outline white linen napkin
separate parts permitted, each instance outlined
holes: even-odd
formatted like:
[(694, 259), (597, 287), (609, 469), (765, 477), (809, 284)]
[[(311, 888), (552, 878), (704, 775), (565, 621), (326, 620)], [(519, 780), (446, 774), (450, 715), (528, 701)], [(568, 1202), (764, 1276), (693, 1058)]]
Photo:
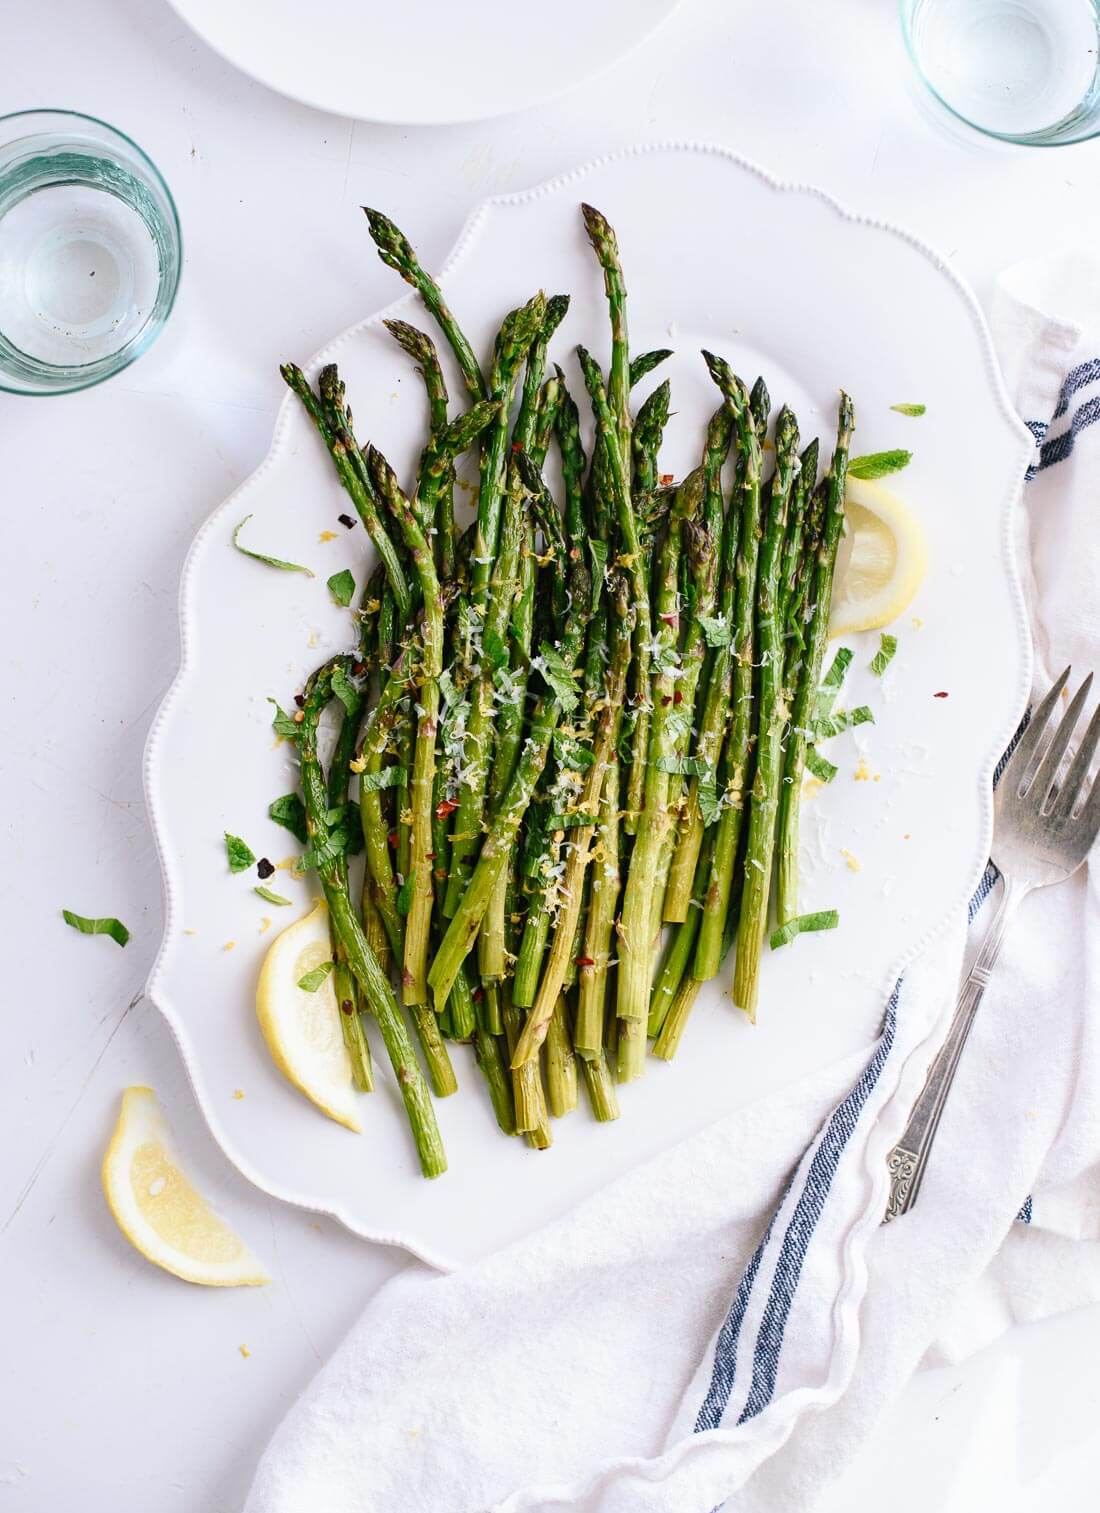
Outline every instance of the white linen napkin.
[[(387, 1284), (281, 1425), (261, 1461), (244, 1513), (712, 1513), (797, 1513), (817, 1507), (921, 1359), (955, 1358), (986, 1343), (1008, 1324), (1100, 1299), (1100, 935), (1094, 872), (1026, 901), (969, 1042), (916, 1210), (885, 1228), (886, 1164), (953, 1007), (960, 966), (997, 876), (990, 868), (972, 908), (908, 971), (886, 1008), (880, 1040), (866, 1052), (731, 1117), (659, 1157), (559, 1221), (486, 1261), (444, 1277), (417, 1263)], [(1100, 533), (1094, 523), (1100, 492), (1100, 372), (1100, 269), (1081, 257), (1011, 270), (998, 289), (991, 318), (1007, 381), (1037, 444), (1020, 514), (1021, 550), (1035, 625), (1037, 687), (1067, 662), (1100, 669)], [(996, 656), (977, 630), (973, 655)]]

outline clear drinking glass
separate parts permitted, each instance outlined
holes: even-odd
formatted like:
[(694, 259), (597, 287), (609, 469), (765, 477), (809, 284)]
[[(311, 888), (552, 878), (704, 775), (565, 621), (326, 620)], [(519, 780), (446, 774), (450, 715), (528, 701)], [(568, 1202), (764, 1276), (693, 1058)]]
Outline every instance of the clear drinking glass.
[(42, 110), (0, 116), (0, 390), (35, 395), (66, 393), (98, 383), (121, 370), (148, 348), (168, 317), (179, 282), (182, 250), (178, 217), (172, 196), (154, 164), (134, 142), (102, 121), (73, 112)]
[(924, 82), (941, 103), (958, 118), (988, 135), (1024, 145), (1053, 146), (1084, 140), (1100, 132), (1100, 0), (901, 0), (902, 24), (910, 55)]

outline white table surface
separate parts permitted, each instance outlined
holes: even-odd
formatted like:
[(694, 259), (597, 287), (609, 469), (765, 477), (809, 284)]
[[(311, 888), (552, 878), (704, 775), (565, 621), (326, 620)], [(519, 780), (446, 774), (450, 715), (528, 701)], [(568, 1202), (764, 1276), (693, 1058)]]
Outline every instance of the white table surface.
[[(396, 278), (375, 259), (358, 206), (379, 204), (411, 233), (429, 266), (441, 261), (469, 208), (485, 194), (525, 187), (617, 145), (668, 138), (719, 139), (788, 177), (817, 183), (854, 207), (907, 224), (932, 243), (985, 295), (998, 268), (1022, 256), (1100, 232), (1100, 143), (1030, 154), (958, 137), (937, 124), (911, 84), (892, 1), (688, 0), (657, 35), (613, 71), (548, 108), (489, 124), (424, 130), (358, 125), (289, 103), (234, 72), (192, 35), (161, 0), (44, 0), (4, 28), (1, 110), (63, 105), (102, 116), (136, 136), (167, 175), (179, 203), (187, 254), (181, 296), (169, 328), (152, 352), (117, 380), (83, 395), (45, 401), (0, 396), (3, 519), (4, 865), (0, 875), (5, 1001), (0, 1023), (0, 1508), (26, 1513), (236, 1513), (268, 1431), (402, 1256), (355, 1240), (334, 1224), (272, 1203), (236, 1176), (199, 1123), (170, 1033), (141, 993), (162, 930), (159, 874), (143, 806), (139, 764), (148, 724), (177, 664), (176, 582), (187, 545), (204, 516), (264, 457), (282, 388), (278, 360), (306, 358), (327, 338), (393, 296)], [(971, 1364), (919, 1376), (841, 1490), (838, 1509), (874, 1509), (885, 1486), (895, 1509), (1092, 1507), (1100, 1456), (1093, 1429), (1100, 1400), (1100, 1309), (1015, 1332)], [(97, 1169), (122, 1087), (153, 1084), (209, 1194), (271, 1264), (276, 1282), (265, 1290), (216, 1292), (189, 1287), (147, 1265), (118, 1234), (102, 1200)], [(134, 931), (127, 951), (66, 929), (60, 906), (123, 918)], [(1072, 1407), (1055, 1413), (1066, 1380), (1076, 1384)]]

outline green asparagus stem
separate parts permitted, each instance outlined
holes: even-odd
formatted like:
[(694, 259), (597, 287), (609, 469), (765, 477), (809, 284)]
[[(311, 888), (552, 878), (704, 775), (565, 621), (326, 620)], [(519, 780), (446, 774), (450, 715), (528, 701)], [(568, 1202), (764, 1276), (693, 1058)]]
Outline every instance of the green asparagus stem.
[(585, 1059), (602, 1056), (605, 1028), (605, 1010), (613, 928), (620, 888), (619, 853), (620, 774), (617, 764), (609, 761), (600, 806), (600, 816), (582, 958), (578, 978), (577, 1011), (573, 1042), (578, 1055)]
[(776, 465), (769, 492), (765, 532), (760, 552), (756, 599), (756, 642), (759, 664), (759, 706), (755, 772), (749, 810), (746, 857), (733, 986), (733, 1001), (755, 1021), (760, 955), (767, 930), (768, 909), (773, 863), (777, 812), (783, 776), (782, 740), (788, 713), (784, 701), (785, 625), (781, 616), (783, 551), (797, 462), (798, 430), (793, 414), (784, 407), (776, 423)]
[(410, 683), (402, 657), (386, 682), (362, 734), (354, 764), (363, 774), (360, 785), (359, 807), (366, 852), (366, 871), (372, 903), (382, 921), (394, 960), (404, 961), (404, 922), (397, 909), (398, 888), (393, 868), (389, 838), (389, 827), (384, 816), (382, 779), (384, 757), (390, 743), (400, 703), (408, 694)]
[[(618, 443), (618, 435), (599, 368), (585, 348), (578, 347), (578, 356), (595, 414), (600, 447), (604, 459), (605, 475), (618, 526), (621, 546), (620, 563), (627, 570), (632, 590), (631, 614), (634, 642), (633, 746), (635, 763), (643, 773), (649, 740), (650, 702), (650, 666), (652, 655), (652, 630), (646, 558), (641, 542), (624, 460)], [(636, 821), (637, 811), (630, 806), (623, 826), (630, 834)]]
[(479, 1023), (474, 1035), (474, 1047), (476, 1060), (485, 1078), (497, 1123), (503, 1133), (510, 1136), (516, 1134), (515, 1111), (511, 1077), (508, 1071), (505, 1056), (497, 1037)]
[(399, 555), (384, 526), (357, 447), (351, 434), (343, 404), (342, 389), (334, 367), (322, 370), (322, 398), (318, 401), (301, 369), (287, 362), (279, 369), (284, 380), (299, 397), (331, 454), (339, 477), (384, 564), (402, 619), (407, 617), (410, 605), (409, 589)]
[[(549, 1123), (545, 1089), (539, 1060), (531, 1060), (512, 1073), (516, 1130), (525, 1134), (529, 1145), (534, 1149), (545, 1150), (552, 1144), (552, 1134)], [(522, 1011), (512, 1004), (508, 983), (503, 988), (502, 1014), (504, 1025), (506, 1047), (510, 1058), (521, 1031)]]
[[(506, 488), (509, 410), (523, 360), (543, 329), (548, 313), (546, 297), (540, 292), (529, 303), (507, 315), (497, 340), (491, 379), (493, 397), (501, 401), (501, 408), (483, 447), (472, 571), (470, 609), (481, 629), (481, 660), (477, 668), (466, 736), (466, 766), (453, 823), (449, 879), (443, 913), (453, 916), (463, 893), (478, 844), (492, 754), (493, 669), (491, 663), (492, 649), (502, 644), (510, 613), (522, 537), (522, 493)], [(533, 427), (540, 372), (528, 405), (528, 424)]]
[(716, 975), (721, 960), (721, 942), (727, 916), (742, 822), (753, 726), (753, 666), (755, 658), (754, 608), (761, 527), (760, 493), (761, 450), (744, 386), (721, 358), (704, 353), (710, 371), (735, 415), (742, 475), (738, 505), (739, 543), (736, 564), (736, 590), (731, 635), (733, 662), (730, 719), (725, 752), (726, 779), (708, 887), (692, 971), (698, 981)]
[[(553, 944), (513, 1061), (514, 1066), (537, 1055), (551, 1022), (576, 953), (574, 944), (583, 901), (585, 877), (595, 825), (587, 824), (573, 828), (561, 888), (562, 902), (554, 925)], [(585, 773), (579, 799), (581, 813), (597, 815), (614, 754), (630, 656), (630, 633), (621, 612), (625, 609), (625, 585), (619, 575), (619, 606), (602, 704), (599, 711), (591, 761)], [(594, 1055), (599, 1045), (588, 1052)]]
[[(697, 748), (692, 754), (701, 761), (715, 763), (717, 735), (706, 732), (706, 701), (697, 722), (695, 713), (697, 697), (707, 655), (707, 626), (713, 630), (721, 572), (724, 520), (721, 474), (732, 440), (732, 413), (724, 403), (709, 423), (703, 461), (704, 499), (700, 518), (687, 533), (686, 557), (690, 570), (690, 614), (682, 655), (682, 674), (677, 688), (681, 701), (678, 708), (684, 726), (675, 753), (681, 761), (688, 756), (694, 735)], [(686, 918), (699, 846), (688, 838), (697, 824), (702, 834), (698, 795), (699, 774), (686, 784), (684, 775), (675, 774), (670, 785), (669, 802), (680, 804), (674, 828), (669, 834), (668, 881), (663, 893), (663, 920), (677, 923)], [(706, 779), (712, 789), (716, 783), (716, 773), (712, 765)], [(719, 622), (720, 635), (728, 626), (728, 620)]]
[(438, 285), (422, 268), (410, 243), (391, 220), (378, 211), (362, 207), (368, 219), (369, 229), (382, 261), (399, 273), (404, 280), (416, 289), (452, 348), (472, 401), (488, 397), (488, 391), (474, 352), (446, 303)]
[[(403, 982), (406, 1005), (428, 1003), (426, 972), (434, 895), (433, 880), (433, 799), (435, 772), (435, 748), (440, 712), (439, 680), (443, 670), (444, 636), (443, 602), (432, 548), (415, 510), (401, 490), (393, 470), (379, 451), (371, 445), (366, 460), (373, 487), (398, 526), (418, 577), (423, 608), (422, 639), (423, 654), (417, 711), (418, 720), (410, 792), (412, 814), (408, 875), (413, 881), (412, 897), (405, 924)], [(472, 443), (481, 429), (495, 418), (497, 409), (492, 402), (481, 402), (456, 424), (443, 428), (425, 468), (421, 507), (429, 520), (434, 518), (435, 493), (457, 450)]]
[[(351, 1063), (353, 1082), (359, 1091), (368, 1092), (373, 1090), (371, 1055), (360, 1015), (358, 988), (347, 966), (346, 954), (340, 942), (333, 942), (333, 985), (341, 1013), (342, 1032)], [(344, 696), (350, 701), (344, 706), (340, 729), (330, 762), (327, 795), (329, 811), (346, 810), (349, 802), (350, 766), (357, 736), (359, 717), (363, 701), (361, 694), (349, 684)], [(347, 867), (345, 859), (342, 864), (342, 875), (347, 883)]]
[(412, 824), (409, 875), (412, 879), (412, 896), (405, 924), (403, 984), (406, 1005), (427, 1003), (427, 964), (434, 893), (433, 880), (432, 798), (435, 772), (435, 746), (440, 704), (439, 679), (443, 669), (444, 615), (433, 550), (385, 457), (373, 447), (368, 447), (367, 460), (375, 488), (398, 525), (420, 581), (424, 610), (415, 749), (411, 785)]
[(570, 1040), (565, 999), (560, 994), (553, 1009), (546, 1041), (546, 1087), (549, 1110), (554, 1117), (562, 1117), (576, 1108), (577, 1099), (577, 1075), (576, 1060)]
[[(499, 874), (509, 862), (517, 834), (547, 760), (553, 735), (562, 711), (561, 699), (549, 689), (538, 701), (516, 771), (493, 815), (468, 887), (440, 945), (428, 977), (437, 1005), (446, 1001), (454, 977), (475, 940)], [(575, 607), (588, 602), (588, 571), (582, 560), (572, 563), (571, 584), (574, 612), (568, 619), (558, 653), (567, 666), (574, 666), (584, 636), (586, 616)]]
[(328, 794), (317, 750), (317, 728), (321, 713), (332, 696), (332, 674), (337, 665), (347, 672), (351, 659), (336, 658), (313, 675), (306, 687), (298, 744), (301, 767), (301, 783), (311, 848), (318, 859), (318, 873), (329, 911), (333, 933), (379, 1025), (410, 1122), (422, 1172), (432, 1178), (446, 1170), (446, 1161), (429, 1092), (388, 981), (372, 954), (348, 894), (346, 876), (342, 868), (342, 855), (324, 860), (329, 832), (327, 822)]
[(672, 817), (669, 811), (670, 769), (681, 733), (681, 716), (674, 701), (681, 670), (679, 604), (680, 551), (684, 532), (694, 524), (704, 496), (703, 470), (697, 470), (679, 487), (656, 568), (656, 632), (654, 636), (652, 698), (653, 710), (643, 807), (625, 888), (620, 929), (617, 1016), (622, 1021), (644, 1020), (648, 1017), (654, 938), (660, 917), (653, 907), (661, 852)]
[(683, 981), (688, 975), (701, 922), (703, 905), (710, 869), (714, 832), (712, 827), (704, 837), (698, 861), (692, 895), (684, 920), (677, 925), (664, 956), (651, 996), (647, 1032), (651, 1038), (659, 1035)]
[(595, 1119), (599, 1122), (609, 1122), (618, 1118), (620, 1113), (616, 1088), (605, 1052), (601, 1047), (596, 1055), (581, 1059), (580, 1063), (584, 1077), (586, 1089)]
[[(533, 532), (523, 506), (526, 484), (518, 463), (528, 447), (535, 470), (541, 467), (562, 401), (563, 380), (559, 370), (540, 388), (549, 341), (566, 313), (569, 301), (564, 295), (548, 299), (544, 324), (529, 350), (520, 405), (512, 440), (505, 519), (502, 529), (503, 546), (493, 575), (492, 602), (499, 610), (492, 625), (487, 626), (487, 636), (511, 634), (513, 648), (512, 665), (494, 669), (491, 696), (496, 705), (496, 740), (487, 793), (490, 812), (496, 805), (515, 772), (522, 738), (535, 607), (535, 570), (533, 556)], [(507, 966), (504, 919), (508, 869), (503, 869), (493, 891), (478, 942), (479, 968), (484, 981), (502, 977)]]
[(844, 504), (849, 446), (854, 423), (852, 402), (847, 394), (841, 392), (837, 440), (830, 469), (825, 482), (823, 519), (808, 598), (810, 620), (805, 631), (806, 643), (790, 723), (779, 808), (776, 914), (780, 926), (799, 915), (797, 873), (801, 788), (806, 762), (810, 722), (828, 635), (828, 625), (837, 549), (844, 529)]
[(635, 421), (632, 438), (633, 466), (633, 488), (636, 496), (644, 496), (652, 493), (657, 489), (659, 481), (658, 462), (659, 449), (669, 417), (671, 393), (670, 383), (666, 378), (647, 398), (640, 407)]
[(591, 205), (582, 204), (581, 209), (587, 235), (603, 271), (611, 325), (612, 355), (607, 389), (609, 409), (616, 425), (619, 452), (624, 473), (630, 456), (631, 440), (631, 420), (629, 408), (629, 393), (631, 381), (626, 305), (627, 296), (615, 233), (605, 217)]
[(635, 387), (641, 380), (673, 354), (671, 349), (655, 349), (638, 355), (631, 360), (629, 367), (629, 384), (631, 388)]
[(653, 1053), (659, 1060), (672, 1060), (678, 1048), (702, 983), (688, 973), (683, 977), (667, 1010), (653, 1048)]

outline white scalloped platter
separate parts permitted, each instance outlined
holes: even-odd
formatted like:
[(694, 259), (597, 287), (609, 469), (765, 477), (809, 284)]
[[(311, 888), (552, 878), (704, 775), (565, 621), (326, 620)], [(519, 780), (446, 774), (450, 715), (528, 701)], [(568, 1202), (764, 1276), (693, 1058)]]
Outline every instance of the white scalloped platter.
[[(579, 201), (596, 203), (617, 227), (629, 284), (632, 350), (669, 345), (674, 410), (661, 467), (679, 474), (694, 464), (715, 396), (698, 353), (703, 344), (726, 356), (748, 381), (764, 372), (775, 404), (787, 401), (828, 450), (840, 385), (855, 397), (858, 453), (910, 447), (914, 461), (893, 485), (925, 523), (931, 563), (918, 597), (896, 628), (900, 649), (881, 681), (867, 671), (878, 636), (848, 638), (856, 654), (843, 701), (870, 703), (876, 722), (841, 735), (827, 749), (840, 774), (805, 806), (803, 907), (840, 909), (841, 927), (765, 956), (758, 1025), (732, 1011), (724, 976), (702, 994), (678, 1056), (622, 1090), (619, 1122), (597, 1126), (584, 1105), (556, 1126), (554, 1148), (542, 1155), (498, 1134), (480, 1076), (464, 1046), (456, 1049), (461, 1090), (436, 1106), (451, 1168), (440, 1181), (422, 1181), (382, 1047), (376, 1046), (379, 1091), (363, 1100), (360, 1137), (327, 1120), (284, 1081), (269, 1059), (253, 1013), (256, 978), (270, 934), (306, 909), (312, 888), (283, 869), (271, 881), (295, 906), (271, 909), (253, 894), (254, 874), (229, 875), (221, 835), (228, 829), (277, 862), (293, 853), (294, 841), (267, 818), (268, 803), (295, 783), (287, 748), (274, 745), (268, 695), (288, 705), (312, 667), (353, 638), (349, 616), (330, 602), (325, 578), (347, 565), (364, 581), (364, 532), (336, 523), (347, 505), (322, 446), (295, 398), (283, 402), (269, 458), (203, 526), (186, 561), (181, 590), (182, 666), (149, 735), (145, 786), (163, 863), (168, 923), (148, 991), (174, 1028), (211, 1130), (245, 1176), (276, 1197), (334, 1214), (361, 1236), (401, 1245), (440, 1267), (478, 1258), (558, 1215), (638, 1163), (727, 1113), (871, 1043), (898, 971), (966, 901), (989, 854), (992, 767), (1022, 710), (1029, 685), (1029, 641), (1011, 549), (1010, 519), (1032, 443), (1007, 401), (977, 303), (940, 259), (903, 232), (848, 213), (817, 190), (782, 184), (718, 147), (652, 146), (602, 160), (529, 192), (487, 201), (473, 213), (441, 277), (448, 300), (483, 353), (502, 314), (540, 288), (573, 296), (552, 351), (582, 396), (573, 350), (581, 339), (606, 360), (608, 337), (601, 276), (582, 233)], [(362, 439), (370, 435), (408, 478), (422, 434), (424, 403), (418, 376), (381, 327), (381, 313), (346, 331), (313, 360), (339, 362)], [(231, 531), (248, 514), (247, 543), (314, 568), (316, 579), (276, 572), (232, 550)], [(383, 313), (427, 323), (411, 293)], [(890, 411), (900, 401), (928, 406), (919, 420)]]

